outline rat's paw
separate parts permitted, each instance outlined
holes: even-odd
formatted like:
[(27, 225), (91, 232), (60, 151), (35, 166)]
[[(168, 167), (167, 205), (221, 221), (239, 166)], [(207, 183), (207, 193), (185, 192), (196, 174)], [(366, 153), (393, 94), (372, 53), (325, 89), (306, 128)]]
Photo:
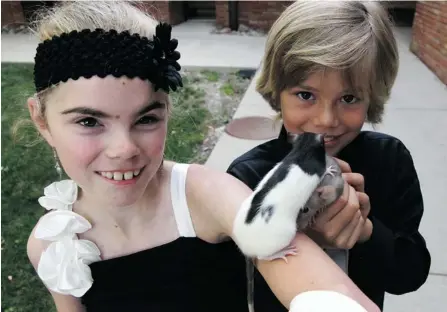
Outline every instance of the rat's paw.
[(324, 176), (328, 174), (332, 176), (333, 177), (334, 177), (336, 172), (337, 172), (337, 168), (333, 165), (332, 165), (328, 167), (325, 172)]
[(259, 260), (263, 260), (272, 261), (278, 259), (283, 259), (287, 264), (288, 262), (286, 256), (293, 256), (297, 254), (297, 248), (293, 245), (289, 245), (289, 246), (270, 256), (262, 257), (258, 257)]
[(326, 185), (326, 186), (319, 187), (317, 190), (317, 192), (320, 198), (324, 201), (324, 205), (326, 206), (336, 200), (338, 193), (337, 195), (336, 189), (334, 186), (330, 185)]

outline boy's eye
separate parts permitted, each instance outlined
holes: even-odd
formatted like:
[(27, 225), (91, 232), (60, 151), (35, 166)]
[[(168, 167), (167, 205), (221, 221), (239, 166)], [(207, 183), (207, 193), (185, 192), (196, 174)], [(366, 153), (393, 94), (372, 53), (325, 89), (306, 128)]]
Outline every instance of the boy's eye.
[(342, 98), (343, 102), (344, 102), (348, 104), (352, 104), (358, 101), (358, 100), (355, 96), (351, 95), (344, 95)]
[(303, 92), (299, 92), (298, 91), (297, 96), (303, 100), (307, 101), (309, 100), (313, 100), (314, 98), (313, 99), (313, 94), (309, 92), (307, 92), (301, 91)]
[(139, 119), (138, 123), (141, 124), (151, 124), (155, 123), (159, 121), (159, 118), (158, 118), (154, 116), (143, 116), (143, 117)]
[(91, 117), (88, 117), (83, 119), (79, 121), (78, 122), (78, 123), (85, 127), (94, 127), (98, 125), (99, 124), (96, 119), (95, 119)]

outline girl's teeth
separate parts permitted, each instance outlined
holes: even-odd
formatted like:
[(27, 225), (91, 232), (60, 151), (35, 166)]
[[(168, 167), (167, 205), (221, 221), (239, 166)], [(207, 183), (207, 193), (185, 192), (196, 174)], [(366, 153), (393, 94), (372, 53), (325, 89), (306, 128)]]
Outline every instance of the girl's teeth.
[(129, 180), (133, 178), (133, 172), (131, 171), (127, 172), (124, 173), (124, 178), (125, 180)]
[(119, 172), (114, 172), (113, 175), (113, 179), (116, 180), (123, 180), (123, 173)]
[(129, 180), (139, 175), (141, 170), (137, 169), (139, 170), (124, 172), (126, 173), (118, 172), (101, 172), (101, 175), (106, 178), (115, 180), (120, 181), (124, 179), (125, 180)]

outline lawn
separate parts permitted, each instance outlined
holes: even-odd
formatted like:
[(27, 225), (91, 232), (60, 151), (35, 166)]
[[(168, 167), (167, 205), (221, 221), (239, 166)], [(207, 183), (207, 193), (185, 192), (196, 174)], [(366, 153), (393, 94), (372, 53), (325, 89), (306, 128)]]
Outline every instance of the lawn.
[[(30, 232), (38, 219), (45, 211), (37, 202), (38, 197), (43, 194), (43, 188), (57, 178), (51, 151), (45, 144), (41, 143), (31, 147), (26, 147), (23, 143), (28, 141), (14, 141), (11, 134), (12, 125), (17, 120), (28, 117), (28, 111), (26, 107), (26, 100), (33, 92), (32, 64), (8, 64), (2, 63), (1, 73), (2, 81), (1, 107), (2, 117), (1, 134), (2, 162), (1, 166), (2, 182), (1, 199), (2, 209), (2, 232), (1, 237), (2, 261), (1, 292), (2, 296), (1, 311), (7, 312), (18, 311), (55, 311), (51, 298), (29, 263), (26, 253), (26, 243)], [(206, 124), (210, 114), (204, 105), (205, 93), (188, 80), (186, 75), (184, 82), (185, 87), (172, 97), (174, 107), (169, 125), (169, 135), (166, 147), (166, 158), (181, 162), (187, 162), (195, 159), (197, 150), (205, 137), (207, 129)], [(35, 131), (31, 126), (20, 131), (25, 139), (33, 139)]]

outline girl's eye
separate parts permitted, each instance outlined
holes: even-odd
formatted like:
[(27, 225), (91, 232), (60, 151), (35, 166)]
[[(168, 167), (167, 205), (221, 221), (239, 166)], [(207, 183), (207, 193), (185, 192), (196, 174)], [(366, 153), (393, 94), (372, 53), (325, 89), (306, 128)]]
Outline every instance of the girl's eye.
[(94, 127), (98, 125), (100, 125), (99, 124), (96, 119), (95, 119), (91, 117), (88, 117), (83, 119), (77, 122), (84, 127)]
[(302, 92), (298, 92), (297, 95), (300, 99), (307, 101), (312, 100), (314, 100), (314, 97), (312, 93), (303, 91)]
[(353, 104), (357, 102), (358, 100), (355, 96), (351, 95), (345, 95), (342, 97), (342, 101), (348, 104)]
[(139, 119), (138, 123), (141, 124), (148, 125), (156, 123), (159, 121), (159, 118), (158, 118), (154, 116), (143, 116), (143, 117)]

